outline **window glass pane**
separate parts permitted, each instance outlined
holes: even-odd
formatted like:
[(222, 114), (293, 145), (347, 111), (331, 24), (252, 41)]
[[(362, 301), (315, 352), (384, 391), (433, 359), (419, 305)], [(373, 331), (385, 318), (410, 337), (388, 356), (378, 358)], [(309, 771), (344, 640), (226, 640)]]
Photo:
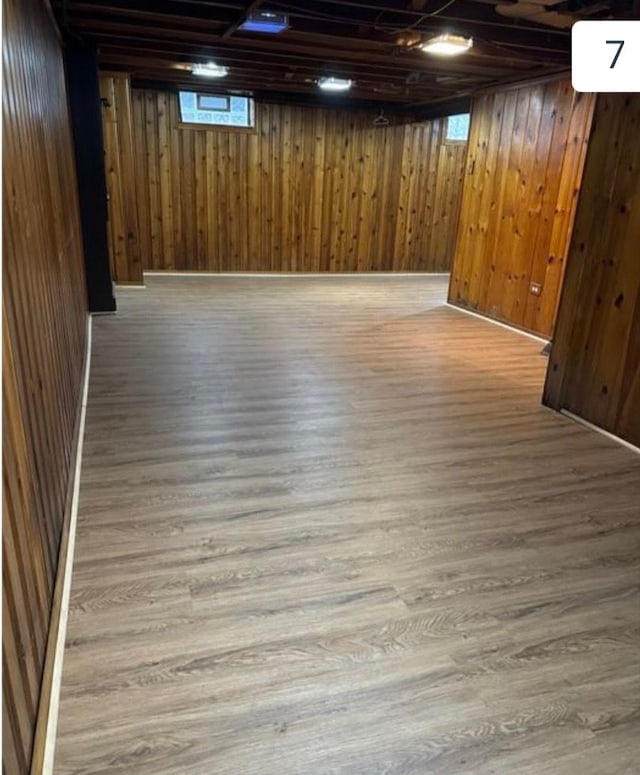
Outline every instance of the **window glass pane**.
[(470, 114), (466, 113), (449, 116), (447, 120), (446, 140), (462, 141), (466, 141), (468, 138), (470, 118)]
[(200, 94), (202, 95), (198, 95), (198, 108), (206, 110), (220, 110), (229, 111), (229, 99), (225, 96), (217, 96)]
[(182, 122), (214, 126), (218, 125), (222, 126), (253, 127), (253, 102), (250, 98), (235, 96), (199, 94), (195, 92), (181, 92), (179, 94), (180, 116)]

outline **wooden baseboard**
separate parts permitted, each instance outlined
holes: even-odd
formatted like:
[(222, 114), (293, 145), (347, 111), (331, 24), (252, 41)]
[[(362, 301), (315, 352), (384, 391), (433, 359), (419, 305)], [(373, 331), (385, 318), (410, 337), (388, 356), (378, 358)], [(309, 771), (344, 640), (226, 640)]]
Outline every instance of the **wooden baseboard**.
[(519, 334), (523, 335), (548, 345), (550, 340), (549, 338), (522, 328), (514, 324), (502, 321), (488, 315), (471, 310), (461, 305), (447, 300), (446, 306), (472, 316)]
[(558, 411), (566, 417), (600, 434), (621, 445), (635, 453), (640, 455), (640, 447), (625, 439), (610, 432), (605, 429), (600, 427), (580, 416), (566, 409), (562, 408)]
[(83, 444), (91, 358), (92, 328), (91, 315), (87, 315), (86, 343), (79, 404), (73, 436), (73, 458), (67, 490), (64, 519), (61, 537), (49, 628), (32, 756), (30, 775), (50, 775), (53, 771), (53, 763), (63, 656), (67, 623), (77, 516)]

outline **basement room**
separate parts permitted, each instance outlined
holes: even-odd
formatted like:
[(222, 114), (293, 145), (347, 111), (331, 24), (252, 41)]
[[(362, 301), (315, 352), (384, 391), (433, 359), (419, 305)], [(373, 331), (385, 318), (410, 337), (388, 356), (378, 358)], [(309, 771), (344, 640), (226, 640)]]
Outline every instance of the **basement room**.
[(640, 757), (640, 1), (630, 0), (6, 0), (2, 5), (3, 272), (2, 775), (638, 775)]

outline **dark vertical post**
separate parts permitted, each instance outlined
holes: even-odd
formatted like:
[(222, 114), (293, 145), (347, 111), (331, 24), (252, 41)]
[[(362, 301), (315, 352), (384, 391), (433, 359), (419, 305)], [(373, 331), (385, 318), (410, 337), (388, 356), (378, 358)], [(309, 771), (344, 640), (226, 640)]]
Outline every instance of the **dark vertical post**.
[(95, 48), (90, 45), (69, 40), (65, 50), (65, 61), (71, 118), (74, 140), (86, 274), (89, 308), (90, 312), (106, 312), (115, 311), (116, 307), (110, 268), (107, 229), (108, 212), (102, 125), (102, 114), (99, 87), (97, 57)]

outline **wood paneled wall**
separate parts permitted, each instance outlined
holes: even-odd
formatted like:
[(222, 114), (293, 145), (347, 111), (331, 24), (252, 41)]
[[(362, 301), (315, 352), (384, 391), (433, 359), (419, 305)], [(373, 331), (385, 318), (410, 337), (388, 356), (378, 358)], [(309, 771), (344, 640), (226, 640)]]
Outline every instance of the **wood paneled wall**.
[(598, 98), (568, 261), (565, 285), (563, 289), (545, 389), (544, 403), (557, 409), (565, 408), (640, 447), (640, 142), (640, 95), (602, 94)]
[(43, 0), (5, 0), (3, 7), (3, 151), (3, 423), (3, 774), (22, 775), (29, 772), (58, 558), (73, 455), (85, 346), (87, 305), (76, 182), (61, 52), (55, 28)]
[(138, 203), (134, 174), (134, 157), (130, 81), (126, 74), (103, 74), (100, 78), (100, 93), (102, 101), (106, 176), (109, 199), (109, 247), (112, 277), (118, 284), (143, 284), (139, 238)]
[(256, 104), (256, 132), (179, 128), (176, 94), (134, 89), (133, 102), (136, 181), (138, 185), (141, 251), (145, 268), (174, 270), (339, 272), (369, 270), (448, 270), (453, 247), (466, 145), (444, 143), (445, 120), (407, 126), (373, 127), (373, 114), (269, 104)]
[[(474, 100), (458, 233), (449, 294), (449, 301), (547, 336), (552, 333), (586, 149), (593, 106), (593, 95), (573, 93), (569, 80), (563, 79), (482, 95)], [(538, 296), (531, 292), (532, 283), (542, 289)]]

